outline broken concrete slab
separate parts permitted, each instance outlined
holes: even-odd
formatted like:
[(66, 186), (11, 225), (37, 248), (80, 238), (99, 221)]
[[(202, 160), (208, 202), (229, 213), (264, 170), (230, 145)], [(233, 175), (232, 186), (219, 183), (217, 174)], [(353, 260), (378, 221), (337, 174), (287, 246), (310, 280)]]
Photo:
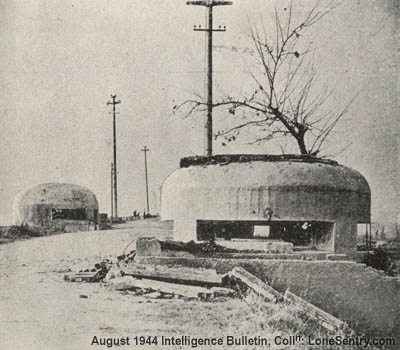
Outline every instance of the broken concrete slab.
[(342, 331), (348, 334), (354, 334), (354, 331), (344, 322), (301, 298), (288, 290), (284, 293), (284, 299), (295, 304), (300, 307), (309, 315), (317, 320), (321, 326), (328, 330), (333, 332)]
[(182, 284), (205, 286), (221, 286), (222, 282), (222, 275), (218, 275), (215, 269), (192, 268), (188, 267), (175, 267), (159, 265), (128, 263), (130, 264), (121, 264), (120, 270), (123, 275), (128, 275), (144, 279), (151, 279)]
[(110, 283), (113, 289), (118, 290), (124, 290), (139, 289), (150, 290), (167, 294), (171, 294), (189, 298), (210, 299), (223, 296), (235, 296), (236, 292), (232, 289), (220, 287), (207, 288), (195, 286), (183, 285), (176, 284), (152, 280), (138, 279), (131, 276), (124, 276), (113, 279)]
[(141, 237), (143, 238), (139, 238), (136, 242), (136, 254), (142, 256), (157, 256), (161, 255), (161, 245), (159, 241), (155, 238)]
[(247, 287), (251, 289), (261, 296), (266, 300), (272, 302), (277, 302), (283, 300), (283, 296), (277, 291), (241, 267), (236, 267), (226, 275), (223, 280), (225, 285), (229, 285), (233, 282), (234, 283), (238, 283)]
[(217, 241), (217, 244), (221, 245), (226, 248), (235, 249), (242, 251), (250, 250), (255, 251), (262, 251), (266, 253), (293, 253), (293, 244), (289, 242), (269, 240), (253, 239), (233, 239), (231, 240), (221, 240)]
[(337, 330), (352, 332), (352, 331), (347, 324), (296, 295), (287, 290), (284, 295), (280, 293), (275, 289), (241, 267), (236, 267), (225, 276), (224, 281), (229, 282), (227, 283), (235, 282), (247, 287), (268, 302), (279, 302), (285, 300), (294, 303), (304, 311), (308, 315), (316, 320), (321, 326), (330, 331), (339, 331)]

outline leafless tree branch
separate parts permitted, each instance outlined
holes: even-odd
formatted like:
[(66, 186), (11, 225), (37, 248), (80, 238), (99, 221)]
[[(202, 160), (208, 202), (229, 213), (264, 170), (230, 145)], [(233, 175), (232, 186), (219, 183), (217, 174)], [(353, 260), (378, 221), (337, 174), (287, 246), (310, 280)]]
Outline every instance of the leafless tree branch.
[[(306, 46), (299, 44), (305, 30), (320, 21), (334, 10), (340, 4), (335, 0), (317, 0), (303, 19), (295, 24), (293, 0), (285, 11), (285, 15), (281, 15), (276, 7), (274, 11), (275, 21), (274, 33), (268, 33), (262, 21), (260, 26), (250, 23), (250, 32), (249, 36), (254, 46), (254, 50), (261, 74), (250, 72), (251, 80), (257, 86), (249, 95), (237, 98), (227, 97), (213, 104), (213, 108), (226, 108), (229, 113), (234, 116), (240, 110), (247, 113), (248, 120), (228, 129), (219, 132), (215, 137), (226, 136), (232, 133), (236, 133), (243, 128), (254, 127), (262, 131), (263, 135), (255, 139), (252, 143), (258, 143), (282, 137), (288, 137), (295, 140), (301, 154), (319, 154), (325, 141), (330, 135), (337, 124), (344, 116), (359, 93), (351, 99), (347, 105), (338, 114), (326, 109), (325, 103), (332, 97), (333, 89), (316, 83), (317, 77), (313, 63), (308, 58), (312, 50), (310, 44)], [(208, 106), (202, 99), (186, 101), (175, 108), (187, 108), (187, 115), (204, 110)], [(279, 143), (283, 153), (285, 148)]]

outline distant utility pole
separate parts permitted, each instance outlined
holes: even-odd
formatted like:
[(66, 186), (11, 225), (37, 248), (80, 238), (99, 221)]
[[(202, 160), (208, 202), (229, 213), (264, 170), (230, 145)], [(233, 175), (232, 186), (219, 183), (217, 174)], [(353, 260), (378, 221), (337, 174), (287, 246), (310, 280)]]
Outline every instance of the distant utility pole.
[(207, 134), (206, 155), (211, 157), (213, 153), (213, 148), (212, 144), (213, 140), (212, 112), (213, 94), (212, 96), (213, 84), (212, 75), (213, 71), (212, 64), (213, 63), (212, 58), (213, 32), (226, 32), (226, 27), (221, 28), (221, 26), (217, 29), (213, 29), (213, 7), (216, 6), (232, 5), (234, 3), (231, 1), (205, 0), (195, 0), (193, 1), (187, 1), (186, 5), (193, 5), (204, 6), (207, 8), (208, 22), (208, 26), (206, 29), (202, 29), (200, 24), (198, 28), (194, 25), (194, 31), (203, 31), (207, 32), (208, 43), (207, 46), (207, 62), (208, 60), (207, 69), (207, 113), (206, 130)]
[(147, 164), (147, 152), (150, 150), (146, 147), (148, 146), (143, 146), (145, 147), (141, 150), (144, 152), (145, 168), (145, 172), (146, 190), (147, 208), (147, 213), (149, 213), (149, 202), (148, 185), (148, 181)]
[(120, 114), (116, 110), (115, 106), (121, 103), (121, 101), (120, 100), (116, 101), (116, 96), (118, 95), (111, 95), (112, 101), (108, 101), (106, 105), (112, 105), (113, 107), (113, 112), (112, 110), (113, 118), (113, 169), (113, 173), (114, 201), (114, 211), (115, 217), (118, 217), (118, 202), (117, 197), (118, 199), (117, 192), (117, 158), (116, 137), (116, 114)]
[(114, 210), (113, 211), (114, 206), (113, 199), (113, 191), (114, 193), (113, 183), (114, 169), (113, 162), (111, 162), (111, 187), (110, 185), (111, 191), (111, 222), (113, 222)]

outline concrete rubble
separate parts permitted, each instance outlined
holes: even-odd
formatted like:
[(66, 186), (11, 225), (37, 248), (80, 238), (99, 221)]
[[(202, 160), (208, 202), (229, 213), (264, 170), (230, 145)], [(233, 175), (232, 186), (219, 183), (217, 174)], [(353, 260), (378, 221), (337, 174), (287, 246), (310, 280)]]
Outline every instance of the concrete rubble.
[[(164, 299), (181, 298), (187, 300), (212, 301), (235, 297), (239, 297), (247, 301), (252, 299), (245, 298), (252, 293), (258, 296), (257, 303), (277, 303), (294, 304), (323, 328), (329, 331), (344, 331), (349, 334), (354, 331), (344, 322), (288, 290), (283, 293), (251, 273), (243, 267), (232, 265), (231, 269), (222, 273), (214, 266), (190, 266), (176, 263), (177, 258), (170, 258), (171, 251), (185, 252), (199, 259), (206, 260), (205, 255), (210, 257), (209, 261), (217, 260), (213, 256), (229, 250), (229, 254), (241, 254), (211, 242), (203, 243), (188, 242), (160, 241), (154, 238), (139, 238), (136, 243), (137, 250), (119, 256), (114, 263), (107, 259), (95, 265), (93, 269), (65, 275), (64, 280), (72, 282), (104, 282), (116, 291), (124, 291), (152, 299)], [(161, 254), (166, 254), (165, 262), (151, 262), (152, 257), (162, 259)], [(331, 260), (327, 256), (325, 260), (334, 263), (335, 259)], [(214, 245), (213, 250), (209, 245)]]
[(135, 256), (154, 256), (161, 255), (162, 247), (174, 251), (207, 254), (211, 251), (234, 251), (217, 245), (211, 249), (209, 243), (201, 244), (193, 242), (186, 243), (169, 241), (160, 241), (154, 238), (141, 238), (136, 241), (136, 249), (121, 255), (113, 262), (108, 259), (94, 265), (94, 268), (64, 274), (64, 280), (71, 282), (104, 282), (114, 290), (123, 291), (130, 291), (136, 294), (151, 298), (163, 298), (167, 299), (175, 297), (181, 298), (203, 300), (214, 300), (218, 298), (233, 297), (238, 296), (235, 290), (223, 287), (222, 276), (217, 274), (215, 269), (188, 268), (180, 267), (176, 268), (135, 263)]
[(165, 255), (170, 256), (208, 256), (222, 254), (256, 254), (262, 251), (247, 249), (242, 252), (234, 249), (211, 242), (198, 243), (191, 241), (186, 243), (166, 240), (162, 242), (155, 238), (145, 237), (136, 240), (136, 249), (121, 255), (113, 262), (108, 259), (94, 265), (92, 269), (82, 270), (76, 273), (72, 272), (65, 274), (64, 280), (71, 282), (104, 282), (114, 290), (123, 291), (131, 291), (138, 295), (143, 295), (150, 298), (170, 298), (174, 297), (203, 300), (214, 300), (218, 298), (237, 297), (239, 290), (227, 285), (221, 274), (217, 274), (216, 269), (196, 267), (168, 266), (149, 264), (141, 264), (134, 260), (137, 256), (148, 257)]

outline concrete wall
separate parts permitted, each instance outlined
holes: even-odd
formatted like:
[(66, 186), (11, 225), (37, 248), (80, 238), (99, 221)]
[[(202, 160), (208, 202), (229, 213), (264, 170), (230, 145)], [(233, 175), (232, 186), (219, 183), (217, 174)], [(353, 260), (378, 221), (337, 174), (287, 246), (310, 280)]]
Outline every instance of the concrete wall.
[(351, 253), (357, 251), (357, 223), (351, 218), (342, 217), (337, 220), (334, 224), (334, 232), (333, 236), (334, 240), (334, 252), (339, 253)]
[(141, 257), (136, 258), (139, 263), (174, 264), (196, 267), (216, 268), (218, 273), (225, 273), (229, 271), (235, 266), (241, 266), (261, 279), (268, 282), (275, 288), (282, 292), (288, 288), (294, 293), (324, 310), (341, 319), (362, 333), (366, 332), (370, 335), (382, 336), (387, 335), (396, 336), (400, 335), (400, 278), (388, 277), (382, 273), (359, 263), (345, 261), (312, 261), (290, 260), (228, 259), (182, 258), (150, 257)]

